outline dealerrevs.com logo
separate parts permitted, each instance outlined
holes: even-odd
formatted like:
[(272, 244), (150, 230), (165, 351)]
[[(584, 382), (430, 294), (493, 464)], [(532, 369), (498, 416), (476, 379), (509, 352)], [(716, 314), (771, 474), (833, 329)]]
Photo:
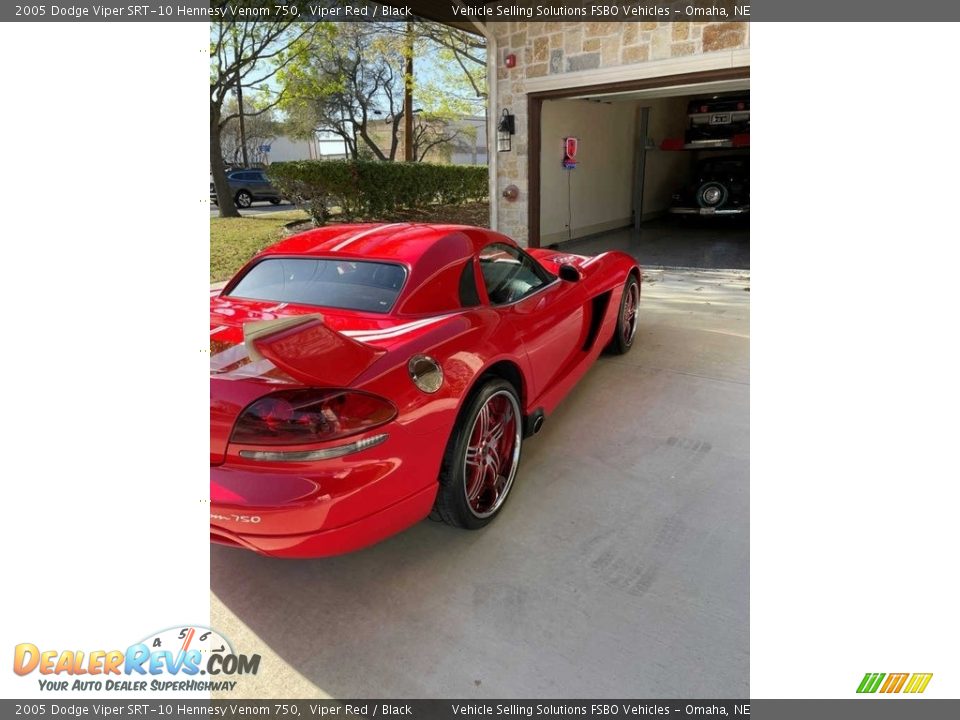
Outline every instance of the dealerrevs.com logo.
[(857, 689), (856, 693), (873, 693), (892, 694), (897, 693), (918, 694), (924, 692), (932, 677), (933, 673), (866, 673)]
[(261, 656), (236, 653), (227, 639), (210, 628), (192, 625), (171, 628), (152, 634), (122, 650), (66, 650), (42, 649), (31, 643), (22, 643), (15, 646), (13, 668), (16, 675), (27, 676), (36, 673), (40, 689), (46, 691), (232, 691), (237, 684), (236, 676), (257, 674)]

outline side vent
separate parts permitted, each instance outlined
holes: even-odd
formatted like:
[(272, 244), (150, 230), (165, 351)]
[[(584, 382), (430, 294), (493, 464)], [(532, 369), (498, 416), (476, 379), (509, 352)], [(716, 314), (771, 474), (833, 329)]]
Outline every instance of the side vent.
[(594, 346), (609, 304), (612, 294), (612, 290), (596, 296), (591, 301), (591, 309), (590, 324), (587, 335), (582, 350), (587, 352)]

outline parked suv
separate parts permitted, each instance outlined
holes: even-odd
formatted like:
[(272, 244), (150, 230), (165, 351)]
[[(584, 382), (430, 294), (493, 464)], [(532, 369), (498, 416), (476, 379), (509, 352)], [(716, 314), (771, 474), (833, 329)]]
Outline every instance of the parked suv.
[[(268, 201), (275, 205), (282, 201), (278, 191), (270, 182), (263, 170), (255, 169), (236, 169), (227, 172), (227, 177), (234, 203), (241, 208), (249, 208), (254, 201)], [(213, 182), (210, 182), (210, 198), (212, 203), (217, 204), (218, 200)]]

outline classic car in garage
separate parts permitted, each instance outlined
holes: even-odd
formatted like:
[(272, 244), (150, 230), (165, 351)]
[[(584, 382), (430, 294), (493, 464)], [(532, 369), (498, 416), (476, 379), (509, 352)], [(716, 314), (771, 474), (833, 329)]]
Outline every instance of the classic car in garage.
[(524, 438), (538, 432), (547, 417), (604, 350), (628, 353), (636, 338), (641, 271), (631, 256), (616, 251), (588, 257), (540, 249), (527, 251), (497, 232), (465, 226), (407, 224), (329, 226), (297, 235), (259, 253), (211, 300), (210, 540), (274, 556), (313, 557), (343, 553), (380, 541), (430, 515), (467, 530), (485, 526), (500, 512), (516, 479)]
[(669, 212), (675, 214), (710, 216), (743, 215), (749, 213), (750, 205), (749, 159), (748, 155), (726, 155), (705, 158), (696, 162), (690, 181), (672, 196), (672, 202)]
[(719, 140), (729, 140), (736, 135), (747, 135), (750, 131), (750, 104), (749, 93), (717, 96), (706, 98), (695, 98), (688, 103), (688, 128), (685, 134), (685, 143), (692, 144), (709, 143)]

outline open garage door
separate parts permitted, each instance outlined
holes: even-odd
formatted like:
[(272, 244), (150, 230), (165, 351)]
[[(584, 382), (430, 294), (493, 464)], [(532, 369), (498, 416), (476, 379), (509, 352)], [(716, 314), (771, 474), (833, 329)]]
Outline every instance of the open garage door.
[(531, 110), (540, 128), (531, 157), (531, 195), (536, 194), (531, 212), (530, 242), (590, 255), (614, 248), (631, 252), (643, 265), (749, 268), (749, 77), (678, 83), (666, 79), (661, 87), (600, 89), (590, 88), (532, 99)]

